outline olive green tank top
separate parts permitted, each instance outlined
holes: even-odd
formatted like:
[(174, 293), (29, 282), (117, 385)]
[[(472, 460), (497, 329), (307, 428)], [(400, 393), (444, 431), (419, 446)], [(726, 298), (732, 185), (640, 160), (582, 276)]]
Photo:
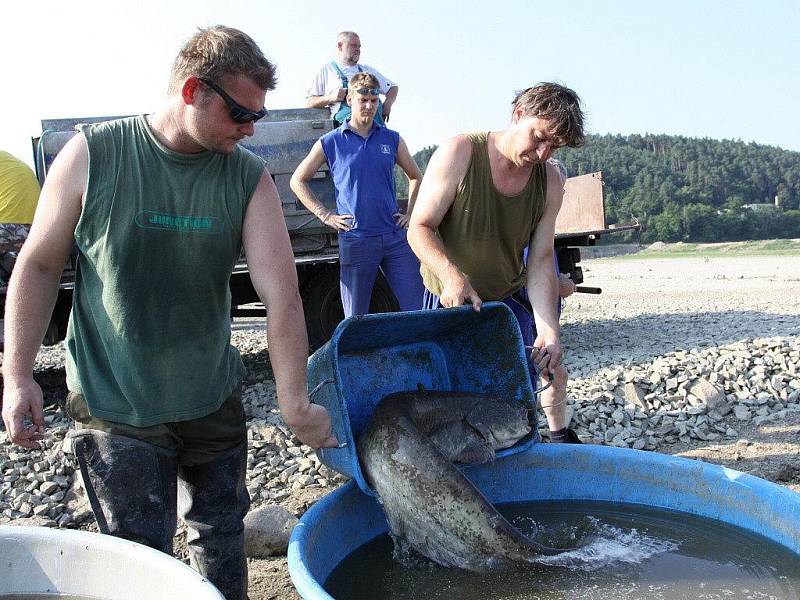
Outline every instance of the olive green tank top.
[[(546, 189), (546, 172), (544, 164), (536, 164), (525, 187), (518, 195), (508, 196), (497, 191), (492, 179), (487, 145), (488, 133), (475, 133), (468, 136), (472, 144), (472, 157), (467, 171), (457, 190), (453, 204), (440, 223), (438, 233), (449, 259), (460, 268), (483, 301), (500, 300), (509, 296), (525, 285), (525, 272), (523, 254), (543, 213)], [(442, 295), (442, 283), (428, 267), (423, 264), (421, 271), (425, 287), (436, 296)]]
[(265, 168), (262, 160), (239, 146), (229, 156), (209, 151), (189, 155), (172, 152), (158, 141), (143, 116), (83, 127), (89, 155), (88, 185), (74, 236), (79, 253), (73, 304), (66, 340), (68, 389), (84, 396), (92, 416), (141, 427), (202, 417), (216, 411), (241, 381), (245, 369), (237, 350), (230, 345), (230, 304), (229, 277), (240, 253), (243, 222), (247, 205)]

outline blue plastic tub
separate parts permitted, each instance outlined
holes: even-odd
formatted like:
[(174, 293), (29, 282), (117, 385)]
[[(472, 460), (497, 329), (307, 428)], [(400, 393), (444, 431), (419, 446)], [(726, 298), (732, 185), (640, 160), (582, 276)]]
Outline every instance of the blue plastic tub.
[[(594, 500), (636, 504), (680, 511), (724, 522), (764, 536), (800, 555), (800, 495), (770, 482), (729, 469), (692, 460), (639, 451), (600, 446), (537, 444), (523, 452), (509, 456), (488, 465), (472, 466), (466, 469), (467, 474), (493, 503), (547, 500)], [(302, 597), (308, 600), (332, 600), (322, 586), (337, 565), (358, 548), (389, 530), (382, 510), (374, 497), (365, 496), (352, 481), (328, 495), (306, 512), (293, 532), (288, 550), (289, 571), (293, 582)]]
[[(364, 430), (373, 411), (383, 396), (399, 391), (416, 390), (419, 383), (429, 390), (473, 392), (489, 394), (534, 407), (534, 397), (528, 373), (524, 346), (513, 313), (505, 304), (495, 302), (484, 304), (479, 313), (468, 307), (440, 310), (377, 314), (354, 317), (340, 323), (330, 341), (309, 357), (308, 380), (311, 400), (326, 407), (331, 415), (333, 431), (344, 447), (317, 451), (322, 463), (333, 469), (351, 477), (365, 493), (373, 494), (362, 475), (354, 443)], [(532, 433), (511, 448), (498, 452), (499, 457), (522, 451), (536, 441), (538, 434), (535, 425)]]

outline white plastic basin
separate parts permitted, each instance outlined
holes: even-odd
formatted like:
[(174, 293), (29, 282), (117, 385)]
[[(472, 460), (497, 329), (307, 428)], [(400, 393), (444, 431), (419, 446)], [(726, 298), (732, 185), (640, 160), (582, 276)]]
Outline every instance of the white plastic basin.
[(57, 594), (83, 596), (107, 600), (149, 600), (164, 599), (225, 600), (218, 590), (206, 579), (181, 561), (156, 550), (137, 543), (102, 534), (73, 530), (62, 530), (39, 527), (0, 526), (0, 596), (15, 594)]

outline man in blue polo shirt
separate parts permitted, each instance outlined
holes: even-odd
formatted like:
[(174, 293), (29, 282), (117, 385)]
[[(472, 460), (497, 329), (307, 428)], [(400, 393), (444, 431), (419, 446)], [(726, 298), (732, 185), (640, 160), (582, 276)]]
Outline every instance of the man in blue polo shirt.
[[(419, 270), (419, 262), (407, 243), (406, 231), (422, 176), (404, 141), (398, 133), (374, 122), (380, 91), (377, 77), (362, 71), (351, 78), (348, 85), (347, 99), (353, 111), (350, 119), (318, 140), (293, 175), (290, 184), (298, 199), (325, 224), (339, 232), (341, 294), (345, 317), (367, 313), (375, 280), (379, 269), (384, 273), (399, 303), (401, 310), (416, 310), (422, 307), (423, 285)], [(313, 194), (308, 183), (326, 161), (334, 181), (337, 206), (336, 214), (327, 210)], [(393, 176), (395, 163), (400, 166), (408, 178), (409, 199), (406, 214), (398, 210)]]

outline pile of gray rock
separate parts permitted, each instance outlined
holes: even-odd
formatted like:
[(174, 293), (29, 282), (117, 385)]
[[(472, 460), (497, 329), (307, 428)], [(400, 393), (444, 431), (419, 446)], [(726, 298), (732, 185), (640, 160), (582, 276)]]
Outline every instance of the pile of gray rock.
[(67, 508), (68, 500), (67, 495), (72, 485), (74, 477), (74, 469), (61, 452), (61, 443), (67, 431), (68, 421), (60, 409), (56, 411), (49, 411), (45, 418), (49, 428), (49, 435), (41, 444), (41, 449), (27, 450), (7, 444), (5, 432), (0, 433), (0, 472), (2, 479), (0, 486), (0, 522), (26, 517), (36, 517), (52, 526), (70, 526), (74, 521), (74, 516)]
[(776, 337), (749, 340), (719, 347), (672, 352), (647, 363), (602, 369), (591, 377), (573, 380), (568, 384), (568, 406), (573, 426), (583, 441), (638, 449), (655, 450), (663, 444), (688, 443), (693, 440), (710, 441), (737, 438), (736, 423), (751, 422), (757, 425), (800, 409), (800, 337)]
[(274, 381), (265, 381), (251, 386), (244, 393), (243, 402), (248, 420), (248, 442), (249, 450), (247, 480), (248, 489), (254, 502), (265, 501), (279, 502), (289, 496), (292, 491), (303, 488), (323, 488), (328, 486), (334, 478), (339, 481), (336, 474), (320, 463), (314, 451), (300, 442), (282, 422), (277, 406)]

